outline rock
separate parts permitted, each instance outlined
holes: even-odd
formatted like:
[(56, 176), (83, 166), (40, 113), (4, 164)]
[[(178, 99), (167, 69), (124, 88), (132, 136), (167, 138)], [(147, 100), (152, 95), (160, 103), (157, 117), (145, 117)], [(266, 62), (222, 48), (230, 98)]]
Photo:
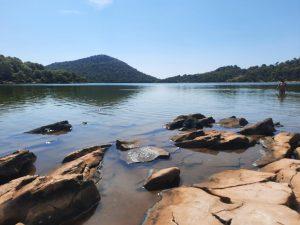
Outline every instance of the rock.
[(180, 128), (183, 130), (193, 129), (193, 128), (197, 129), (201, 129), (204, 127), (211, 126), (212, 123), (215, 123), (215, 120), (211, 117), (206, 118), (204, 115), (200, 114), (192, 114), (188, 115), (182, 115), (177, 117), (171, 122), (167, 124), (166, 123), (166, 128), (170, 130), (178, 129)]
[(245, 203), (240, 206), (242, 207), (237, 207), (231, 210), (221, 210), (215, 214), (216, 217), (223, 221), (223, 224), (238, 225), (281, 225), (295, 225), (300, 224), (300, 218), (299, 214), (295, 211), (285, 206), (272, 204), (259, 203)]
[(97, 188), (95, 184), (100, 178), (97, 176), (107, 145), (101, 147), (87, 148), (81, 151), (77, 151), (70, 154), (66, 161), (62, 165), (47, 176), (27, 176), (16, 179), (6, 184), (0, 186), (0, 225), (6, 225), (15, 224), (19, 222), (29, 225), (40, 224), (48, 225), (65, 223), (86, 213), (95, 208), (100, 200), (100, 196)]
[(198, 131), (186, 132), (182, 134), (176, 135), (171, 138), (172, 141), (176, 142), (180, 142), (188, 140), (192, 140), (197, 137), (202, 136), (204, 135), (204, 131), (202, 130), (196, 130)]
[(159, 158), (166, 159), (170, 157), (170, 153), (161, 148), (150, 146), (146, 146), (148, 147), (143, 147), (135, 149), (129, 150), (127, 153), (127, 162), (128, 164), (135, 163), (144, 162), (148, 162), (152, 161), (157, 158)]
[(187, 148), (206, 148), (218, 150), (239, 149), (247, 148), (254, 144), (245, 136), (231, 132), (210, 130), (212, 131), (205, 131), (203, 135), (199, 133), (197, 137), (191, 140), (185, 140), (174, 144), (178, 147)]
[(72, 125), (67, 121), (63, 121), (59, 122), (51, 124), (34, 129), (27, 132), (25, 133), (36, 134), (58, 134), (70, 132), (72, 128)]
[(246, 126), (248, 123), (248, 121), (244, 118), (238, 118), (234, 116), (231, 117), (222, 119), (218, 122), (221, 126), (228, 128), (238, 128)]
[(240, 170), (226, 170), (222, 172), (212, 175), (207, 181), (197, 184), (193, 186), (196, 187), (204, 189), (221, 189), (239, 186), (251, 184), (261, 182), (265, 182), (274, 180), (276, 175), (273, 173), (265, 172), (261, 172), (243, 169), (238, 169)]
[(179, 187), (181, 188), (176, 188), (165, 191), (162, 194), (162, 200), (155, 204), (153, 208), (148, 211), (146, 218), (143, 225), (207, 225), (224, 225), (214, 214), (223, 210), (232, 210), (242, 205), (240, 204), (228, 204), (224, 203), (217, 197), (211, 195), (200, 189), (191, 187)]
[(116, 140), (116, 145), (117, 149), (124, 151), (126, 151), (130, 149), (138, 148), (139, 146), (139, 142), (137, 141), (124, 141)]
[(300, 147), (299, 147), (297, 148), (296, 148), (294, 152), (295, 154), (296, 159), (300, 159)]
[[(76, 152), (70, 154), (68, 158), (68, 162), (66, 162), (61, 166), (55, 170), (49, 175), (54, 176), (59, 176), (69, 174), (69, 175), (74, 174), (82, 174), (84, 179), (88, 180), (92, 180), (96, 183), (100, 182), (101, 176), (100, 172), (98, 169), (101, 165), (106, 149), (106, 148), (88, 148), (89, 150), (84, 149), (86, 150), (80, 152), (76, 151)], [(90, 152), (92, 150), (90, 149), (94, 149), (94, 151)], [(81, 157), (78, 156), (81, 155)]]
[(36, 160), (36, 156), (33, 153), (26, 150), (20, 150), (8, 155), (0, 158), (0, 184), (3, 184), (8, 182), (13, 179), (23, 176), (28, 175), (31, 171), (33, 164)]
[(262, 145), (267, 149), (264, 155), (258, 160), (254, 163), (259, 167), (261, 167), (278, 160), (292, 155), (294, 148), (300, 139), (300, 134), (296, 133), (294, 133), (282, 132), (278, 134), (273, 137), (275, 138), (267, 137), (266, 138), (261, 140)]
[(64, 163), (72, 161), (85, 155), (92, 152), (99, 150), (104, 153), (107, 148), (111, 147), (111, 144), (109, 144), (107, 145), (94, 146), (86, 148), (79, 150), (76, 151), (71, 153), (64, 158), (62, 162)]
[(217, 187), (212, 189), (208, 188), (208, 192), (216, 196), (218, 196), (224, 199), (230, 199), (231, 202), (256, 202), (272, 204), (284, 205), (288, 206), (292, 204), (293, 193), (290, 187), (285, 183), (267, 182), (260, 182), (244, 185), (231, 187), (218, 189)]
[(288, 159), (282, 159), (280, 160), (272, 163), (266, 166), (261, 169), (263, 171), (271, 171), (276, 173), (276, 181), (278, 182), (285, 183), (289, 184), (293, 191), (296, 199), (296, 202), (298, 210), (300, 210), (300, 160)]
[(16, 179), (4, 185), (0, 186), (0, 225), (9, 225), (21, 222), (28, 225), (39, 224), (51, 225), (54, 224), (61, 224), (71, 219), (76, 218), (81, 215), (94, 208), (98, 203), (100, 199), (99, 193), (94, 183), (90, 180), (85, 180), (81, 174), (73, 174), (72, 175), (56, 176), (55, 177), (49, 176), (27, 176)]
[(145, 182), (144, 186), (145, 188), (146, 189), (150, 191), (159, 190), (165, 189), (178, 186), (180, 181), (180, 169), (177, 167), (172, 167), (170, 168), (162, 169), (158, 171), (153, 173), (149, 176)]
[(266, 119), (253, 125), (248, 125), (238, 132), (241, 134), (246, 135), (274, 135), (272, 134), (276, 131), (274, 125), (272, 118), (267, 118), (269, 119)]

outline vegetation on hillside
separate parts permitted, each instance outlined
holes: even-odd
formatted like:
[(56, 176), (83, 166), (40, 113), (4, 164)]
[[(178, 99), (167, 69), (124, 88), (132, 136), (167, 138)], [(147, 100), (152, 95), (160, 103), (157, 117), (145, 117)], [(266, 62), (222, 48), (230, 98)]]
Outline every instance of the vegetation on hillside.
[(284, 79), (288, 81), (300, 81), (300, 58), (295, 58), (295, 59), (280, 63), (277, 63), (273, 65), (266, 65), (249, 67), (248, 69), (242, 69), (237, 66), (228, 66), (219, 68), (214, 71), (200, 74), (188, 75), (176, 76), (164, 79), (162, 82), (178, 83), (183, 82), (188, 82), (192, 83), (201, 82), (268, 82), (277, 81), (281, 79)]
[(47, 68), (52, 69), (61, 69), (72, 72), (75, 72), (87, 78), (88, 82), (108, 82), (144, 83), (155, 82), (159, 80), (154, 77), (145, 74), (135, 69), (124, 62), (106, 55), (97, 55), (77, 60), (57, 63), (54, 63), (47, 66)]
[(6, 57), (0, 54), (0, 83), (67, 83), (84, 82), (85, 80), (84, 78), (79, 76), (74, 73), (63, 71), (51, 71), (47, 69), (42, 65), (37, 63), (27, 62), (23, 62), (19, 59), (14, 57)]

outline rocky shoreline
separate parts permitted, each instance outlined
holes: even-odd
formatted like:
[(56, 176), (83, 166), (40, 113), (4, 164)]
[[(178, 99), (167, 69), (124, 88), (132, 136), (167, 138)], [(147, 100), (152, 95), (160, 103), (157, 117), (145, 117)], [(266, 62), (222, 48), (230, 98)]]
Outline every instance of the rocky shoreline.
[[(170, 138), (174, 145), (182, 149), (206, 149), (217, 151), (245, 150), (255, 145), (262, 145), (265, 149), (265, 154), (255, 162), (256, 170), (241, 169), (233, 170), (225, 170), (213, 175), (205, 181), (188, 186), (180, 186), (180, 169), (176, 167), (169, 167), (149, 172), (143, 183), (144, 191), (161, 191), (161, 200), (148, 210), (142, 225), (181, 225), (212, 224), (221, 225), (254, 224), (269, 225), (274, 224), (295, 225), (300, 223), (300, 133), (276, 132), (276, 126), (271, 118), (266, 119), (255, 124), (249, 124), (245, 118), (229, 117), (216, 122), (213, 117), (207, 117), (201, 114), (180, 115), (171, 122), (165, 125), (168, 130), (180, 130), (178, 134)], [(33, 168), (36, 157), (33, 153), (26, 150), (21, 150), (0, 158), (0, 224), (7, 225), (22, 223), (27, 225), (40, 224), (61, 224), (78, 219), (95, 208), (101, 199), (100, 194), (96, 185), (101, 181), (101, 167), (105, 153), (110, 148), (111, 144), (88, 147), (72, 152), (63, 159), (60, 166), (45, 176), (34, 175), (34, 170), (28, 168)], [(128, 164), (149, 162), (160, 158), (168, 161), (171, 154), (158, 146), (145, 146), (137, 140), (131, 141), (117, 140), (115, 146), (124, 155), (124, 159)], [(71, 125), (66, 121), (56, 123), (38, 128), (28, 133), (45, 135), (54, 134), (58, 135), (62, 132), (71, 132)], [(215, 123), (224, 128), (220, 130), (214, 128)]]

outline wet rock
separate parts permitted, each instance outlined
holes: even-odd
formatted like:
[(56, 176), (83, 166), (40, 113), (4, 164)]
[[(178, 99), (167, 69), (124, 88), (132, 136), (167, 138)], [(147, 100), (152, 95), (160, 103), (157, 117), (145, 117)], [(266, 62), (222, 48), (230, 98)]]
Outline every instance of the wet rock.
[(117, 149), (124, 151), (125, 151), (136, 148), (140, 147), (139, 142), (137, 141), (124, 141), (116, 140), (116, 145)]
[(28, 175), (31, 171), (33, 164), (36, 160), (36, 156), (33, 153), (26, 150), (20, 150), (8, 155), (0, 158), (0, 184), (3, 184), (8, 182), (13, 179), (23, 176)]
[(134, 163), (145, 162), (149, 162), (154, 160), (157, 158), (159, 158), (166, 159), (170, 157), (170, 153), (161, 148), (150, 146), (146, 146), (148, 147), (143, 147), (135, 149), (129, 150), (127, 153), (127, 163), (129, 164)]
[(153, 208), (148, 211), (147, 216), (143, 224), (144, 225), (189, 225), (224, 225), (219, 219), (214, 216), (214, 214), (223, 210), (232, 210), (242, 205), (240, 204), (227, 204), (222, 202), (218, 197), (211, 195), (200, 189), (191, 187), (182, 187), (164, 191), (162, 194), (162, 200), (155, 204)]
[(273, 204), (259, 203), (245, 203), (240, 206), (235, 208), (231, 210), (221, 210), (215, 213), (216, 217), (223, 221), (223, 224), (237, 225), (278, 225), (276, 224), (285, 225), (295, 225), (300, 224), (300, 218), (299, 214), (295, 211), (291, 209), (286, 206)]
[(63, 133), (70, 132), (72, 128), (72, 125), (67, 121), (62, 121), (60, 122), (59, 122), (51, 124), (34, 129), (27, 132), (25, 133), (36, 134), (59, 134)]
[(265, 155), (264, 154), (261, 158), (254, 163), (259, 167), (261, 167), (270, 163), (278, 160), (283, 158), (291, 156), (293, 152), (296, 145), (300, 139), (300, 134), (296, 133), (282, 132), (272, 137), (267, 137), (261, 140), (261, 143), (266, 150)]
[(266, 119), (253, 125), (248, 125), (242, 129), (239, 133), (245, 135), (274, 135), (272, 134), (276, 131), (274, 125), (272, 118), (267, 118), (269, 119)]
[(16, 179), (4, 185), (0, 186), (0, 225), (9, 225), (21, 222), (28, 225), (39, 224), (51, 225), (54, 224), (61, 224), (71, 219), (76, 218), (90, 210), (96, 206), (100, 199), (99, 193), (94, 183), (90, 180), (85, 180), (81, 174), (71, 174), (73, 175), (55, 176), (27, 176)]
[(108, 144), (106, 145), (94, 146), (78, 150), (74, 152), (73, 152), (68, 155), (63, 159), (63, 163), (69, 162), (81, 157), (89, 153), (96, 151), (100, 151), (104, 153), (106, 149), (107, 149), (112, 146), (110, 145), (112, 144)]
[(238, 186), (247, 185), (260, 182), (265, 182), (274, 180), (276, 175), (273, 173), (265, 172), (261, 172), (243, 169), (238, 169), (240, 170), (226, 170), (222, 172), (212, 175), (207, 181), (197, 184), (193, 185), (196, 187), (206, 189), (221, 189), (234, 187)]
[(150, 191), (156, 190), (160, 190), (169, 188), (174, 187), (179, 185), (180, 179), (180, 169), (176, 167), (172, 167), (170, 168), (162, 169), (158, 171), (153, 173), (149, 176), (145, 182), (144, 186), (145, 188), (146, 189)]
[[(62, 166), (61, 166), (55, 170), (51, 173), (51, 176), (55, 176), (78, 174), (82, 174), (84, 179), (88, 180), (92, 180), (96, 183), (100, 181), (101, 177), (100, 173), (99, 168), (103, 159), (106, 149), (107, 148), (98, 148), (94, 147), (96, 148), (87, 148), (80, 152), (76, 151), (76, 152), (70, 154), (67, 162), (65, 161)], [(93, 150), (95, 151), (90, 151)]]
[(247, 148), (254, 144), (245, 136), (231, 132), (210, 130), (212, 131), (205, 131), (203, 135), (200, 134), (199, 133), (197, 137), (191, 140), (185, 140), (174, 144), (178, 147), (187, 148), (206, 148), (218, 150), (239, 149)]
[(211, 126), (211, 124), (215, 123), (215, 120), (211, 117), (206, 118), (204, 115), (200, 114), (192, 114), (190, 115), (182, 115), (177, 117), (171, 122), (167, 124), (166, 123), (166, 128), (170, 130), (179, 129), (186, 130), (195, 128), (196, 129), (203, 129), (201, 128), (206, 127)]
[(246, 126), (248, 123), (248, 121), (244, 118), (238, 118), (234, 116), (231, 117), (222, 119), (218, 122), (221, 126), (228, 128), (238, 128)]
[(192, 140), (197, 137), (202, 136), (204, 135), (204, 131), (202, 130), (196, 130), (198, 131), (184, 132), (186, 133), (176, 135), (171, 138), (172, 141), (176, 142), (180, 142), (188, 140)]

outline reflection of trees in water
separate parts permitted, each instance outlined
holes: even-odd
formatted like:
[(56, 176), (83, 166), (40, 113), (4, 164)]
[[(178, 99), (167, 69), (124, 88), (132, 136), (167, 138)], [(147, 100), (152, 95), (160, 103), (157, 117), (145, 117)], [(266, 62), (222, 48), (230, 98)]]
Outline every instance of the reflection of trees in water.
[(111, 105), (117, 104), (131, 97), (135, 94), (139, 93), (142, 89), (142, 87), (134, 86), (90, 86), (84, 85), (86, 86), (1, 86), (0, 91), (0, 110), (4, 110), (9, 108), (20, 107), (28, 104), (41, 102), (48, 98), (49, 98), (77, 103), (91, 104), (96, 106)]

